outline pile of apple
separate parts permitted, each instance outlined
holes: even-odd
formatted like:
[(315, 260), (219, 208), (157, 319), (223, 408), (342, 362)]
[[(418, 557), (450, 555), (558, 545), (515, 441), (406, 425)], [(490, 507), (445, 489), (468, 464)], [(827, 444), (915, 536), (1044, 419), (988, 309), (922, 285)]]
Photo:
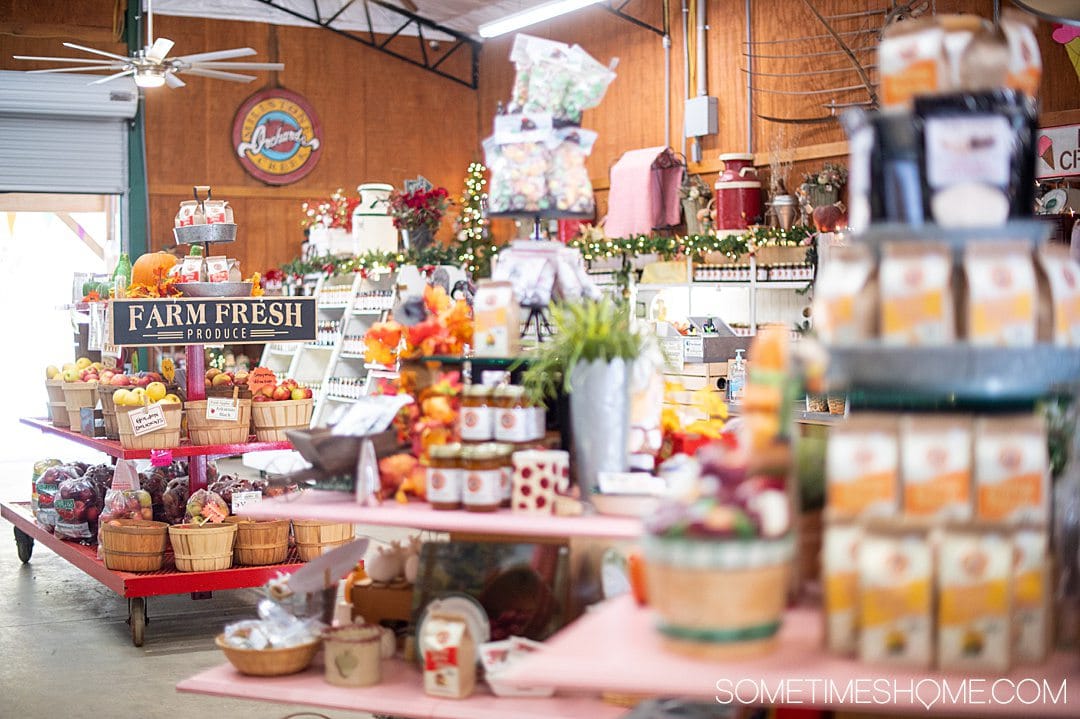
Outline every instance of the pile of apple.
[(146, 388), (152, 383), (163, 383), (163, 378), (159, 373), (150, 371), (142, 372), (133, 375), (129, 375), (111, 370), (102, 370), (100, 377), (103, 384), (119, 387), (139, 387)]
[(130, 389), (122, 387), (113, 392), (113, 403), (118, 406), (142, 406), (155, 403), (166, 404), (181, 404), (181, 401), (177, 395), (168, 393), (165, 383), (158, 381), (148, 383), (145, 387), (137, 386)]
[(246, 387), (249, 373), (247, 371), (241, 370), (235, 372), (224, 372), (215, 368), (211, 368), (206, 370), (204, 383), (206, 387), (228, 387), (235, 386)]
[(88, 358), (82, 357), (71, 363), (66, 363), (60, 368), (51, 365), (46, 368), (46, 379), (51, 380), (60, 379), (65, 382), (95, 382), (102, 381), (103, 373), (113, 374), (99, 362), (93, 362)]
[(296, 400), (312, 399), (313, 395), (311, 388), (300, 386), (295, 380), (285, 379), (280, 383), (272, 386), (268, 385), (264, 387), (258, 392), (253, 394), (252, 402), (260, 402)]

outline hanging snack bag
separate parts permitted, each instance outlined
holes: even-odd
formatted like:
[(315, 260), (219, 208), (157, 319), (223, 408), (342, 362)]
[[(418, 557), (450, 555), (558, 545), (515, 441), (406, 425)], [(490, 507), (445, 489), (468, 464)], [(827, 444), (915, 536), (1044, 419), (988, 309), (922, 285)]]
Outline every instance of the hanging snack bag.
[(945, 32), (933, 19), (921, 18), (892, 24), (885, 29), (878, 47), (878, 62), (880, 77), (880, 96), (883, 108), (908, 107), (916, 96), (936, 93), (947, 83), (947, 72), (943, 47)]
[(885, 247), (879, 270), (880, 304), (880, 336), (884, 344), (910, 346), (928, 346), (949, 344), (955, 340), (955, 320), (951, 293), (952, 266), (950, 249), (945, 245), (929, 242), (892, 242)]
[(1080, 263), (1071, 257), (1067, 248), (1061, 245), (1048, 245), (1038, 249), (1036, 256), (1039, 283), (1038, 306), (1038, 340), (1061, 346), (1080, 346)]
[(826, 644), (830, 652), (845, 655), (854, 655), (857, 647), (858, 627), (857, 623), (858, 603), (858, 571), (857, 560), (859, 543), (862, 533), (861, 526), (852, 521), (830, 519), (824, 530), (822, 546), (822, 569), (824, 596)]
[(853, 417), (845, 423), (832, 428), (829, 434), (826, 456), (826, 506), (834, 517), (854, 518), (876, 516), (892, 516), (896, 512), (899, 502), (898, 434), (896, 420), (886, 415), (863, 414)]
[(987, 673), (1002, 673), (1008, 671), (1011, 661), (1012, 630), (1011, 625), (1011, 584), (1013, 560), (1013, 546), (1009, 535), (1000, 530), (971, 526), (947, 529), (941, 537), (937, 549), (936, 571), (938, 596), (938, 621), (937, 658), (938, 668), (944, 671)]
[(1036, 310), (1037, 288), (1034, 268), (1029, 248), (1023, 243), (982, 242), (969, 244), (965, 250), (964, 259), (965, 310), (963, 314), (966, 338), (970, 344), (981, 346), (1031, 346), (1036, 342), (1037, 317)]
[(812, 315), (816, 329), (825, 343), (840, 346), (856, 344), (871, 339), (875, 332), (876, 298), (877, 293), (874, 258), (869, 248), (861, 244), (848, 247), (838, 247), (833, 250), (827, 262), (823, 263), (817, 281)]
[(1030, 97), (1037, 97), (1042, 75), (1042, 61), (1037, 39), (1034, 32), (1035, 18), (1025, 13), (1019, 12), (1012, 8), (1005, 8), (1002, 13), (1001, 28), (1007, 41), (1009, 52), (1009, 64), (1006, 82), (1007, 86), (1025, 93)]
[(515, 36), (510, 55), (510, 60), (514, 63), (516, 71), (514, 84), (511, 95), (511, 99), (507, 109), (511, 113), (521, 112), (529, 102), (529, 90), (532, 76), (536, 69), (534, 64), (542, 57), (551, 55), (557, 52), (568, 53), (570, 48), (567, 44), (520, 33)]
[(972, 515), (972, 424), (969, 418), (943, 415), (939, 416), (910, 415), (901, 418), (900, 441), (900, 459), (902, 483), (903, 512), (905, 516), (960, 520), (969, 519)]
[(569, 53), (574, 69), (571, 80), (566, 89), (560, 115), (573, 124), (580, 124), (583, 111), (598, 106), (606, 93), (607, 89), (616, 77), (614, 69), (618, 62), (615, 58), (609, 66), (601, 64), (578, 45), (574, 45)]
[(975, 503), (976, 517), (980, 520), (1045, 527), (1049, 519), (1049, 469), (1046, 425), (1041, 415), (1027, 415), (979, 418), (975, 424), (974, 457)]
[(197, 524), (214, 523), (221, 523), (229, 514), (228, 506), (220, 495), (205, 489), (199, 489), (188, 498), (186, 506), (185, 522)]
[(586, 159), (590, 154), (597, 136), (595, 132), (573, 128), (565, 128), (554, 132), (556, 143), (551, 153), (551, 159), (547, 175), (547, 189), (555, 209), (561, 212), (568, 212), (578, 214), (592, 214), (595, 209), (593, 191), (586, 164)]
[(859, 576), (859, 625), (858, 656), (861, 661), (921, 668), (929, 668), (933, 660), (934, 621), (932, 588), (933, 570), (933, 553), (926, 529), (894, 523), (875, 523), (868, 527), (859, 545), (857, 565)]
[(1048, 537), (1045, 529), (1035, 528), (1023, 528), (1015, 531), (1012, 536), (1014, 556), (1012, 591), (1013, 656), (1015, 662), (1025, 664), (1040, 664), (1044, 662), (1049, 651), (1053, 626), (1050, 604), (1052, 586), (1048, 550)]
[(500, 115), (496, 120), (496, 132), (484, 142), (485, 159), (490, 171), (488, 206), (489, 212), (538, 212), (551, 208), (547, 176), (550, 163), (550, 144), (553, 136), (550, 115), (522, 115)]
[(224, 256), (211, 256), (206, 259), (206, 281), (214, 283), (229, 282), (229, 267), (228, 258)]

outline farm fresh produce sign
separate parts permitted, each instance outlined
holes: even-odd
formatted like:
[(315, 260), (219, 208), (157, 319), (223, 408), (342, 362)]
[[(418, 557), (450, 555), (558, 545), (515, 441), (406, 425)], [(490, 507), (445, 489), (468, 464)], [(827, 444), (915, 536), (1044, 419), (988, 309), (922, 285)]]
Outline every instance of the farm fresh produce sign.
[(260, 297), (256, 298), (231, 298), (117, 299), (110, 302), (110, 320), (111, 344), (128, 347), (141, 346), (195, 344), (261, 344), (271, 342), (313, 342), (316, 336), (316, 298), (294, 298)]

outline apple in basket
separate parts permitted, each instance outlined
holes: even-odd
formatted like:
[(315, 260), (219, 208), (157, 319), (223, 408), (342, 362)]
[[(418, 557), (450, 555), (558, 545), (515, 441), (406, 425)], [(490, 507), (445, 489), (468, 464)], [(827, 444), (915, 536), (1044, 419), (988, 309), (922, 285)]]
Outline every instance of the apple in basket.
[(115, 386), (130, 386), (132, 383), (132, 379), (126, 374), (119, 373), (114, 375), (108, 380), (108, 384)]
[(290, 391), (297, 388), (299, 386), (297, 381), (290, 378), (288, 378), (283, 380), (280, 384), (285, 387), (289, 388)]
[(253, 403), (261, 403), (268, 402), (272, 401), (270, 397), (262, 393), (253, 395), (252, 400)]
[(273, 392), (272, 399), (276, 401), (283, 401), (292, 399), (292, 389), (283, 384), (276, 387)]
[(306, 387), (297, 387), (291, 390), (291, 399), (296, 400), (311, 399), (313, 396), (311, 389)]

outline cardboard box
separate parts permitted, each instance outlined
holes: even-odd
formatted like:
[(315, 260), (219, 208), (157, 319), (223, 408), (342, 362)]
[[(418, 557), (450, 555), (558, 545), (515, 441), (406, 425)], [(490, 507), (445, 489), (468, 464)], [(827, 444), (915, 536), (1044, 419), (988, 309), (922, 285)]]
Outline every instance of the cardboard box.
[(511, 283), (498, 281), (480, 281), (474, 301), (474, 352), (476, 357), (511, 357), (517, 355), (519, 348), (520, 330), (518, 301)]
[(413, 590), (412, 585), (389, 585), (371, 584), (365, 586), (353, 585), (350, 599), (353, 605), (353, 618), (362, 617), (367, 623), (379, 625), (384, 621), (411, 621)]

